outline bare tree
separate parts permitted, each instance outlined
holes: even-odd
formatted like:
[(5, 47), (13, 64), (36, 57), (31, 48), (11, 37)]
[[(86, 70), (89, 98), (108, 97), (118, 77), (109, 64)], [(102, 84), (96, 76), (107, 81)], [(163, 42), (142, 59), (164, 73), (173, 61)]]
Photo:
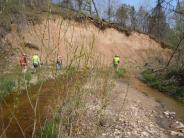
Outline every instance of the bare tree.
[(169, 27), (166, 21), (166, 16), (164, 11), (162, 7), (163, 0), (158, 0), (157, 3), (156, 7), (153, 10), (153, 11), (148, 20), (149, 20), (148, 32), (161, 40), (163, 40), (165, 36), (166, 31)]
[(148, 32), (148, 18), (149, 14), (143, 6), (140, 6), (140, 7), (137, 13), (136, 14), (137, 28), (138, 30), (144, 32)]
[(131, 29), (135, 30), (137, 27), (137, 22), (136, 15), (136, 11), (134, 7), (132, 5), (130, 13), (131, 26)]
[(129, 10), (127, 6), (128, 5), (122, 4), (121, 7), (120, 6), (116, 12), (116, 19), (119, 25), (123, 26), (124, 27), (128, 26), (127, 25), (127, 23), (129, 19)]

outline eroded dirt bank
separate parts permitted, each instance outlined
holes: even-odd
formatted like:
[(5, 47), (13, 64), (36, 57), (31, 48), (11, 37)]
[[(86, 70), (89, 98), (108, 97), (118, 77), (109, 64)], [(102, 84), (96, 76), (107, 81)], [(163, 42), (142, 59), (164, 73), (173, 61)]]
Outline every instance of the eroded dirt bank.
[[(82, 48), (86, 53), (95, 53), (90, 57), (100, 60), (104, 64), (112, 64), (112, 59), (115, 54), (119, 55), (122, 59), (122, 64), (127, 63), (142, 66), (145, 62), (156, 59), (154, 57), (160, 57), (160, 62), (165, 61), (161, 59), (167, 59), (169, 54), (170, 54), (170, 50), (161, 48), (160, 44), (156, 42), (147, 35), (134, 32), (129, 36), (114, 29), (106, 29), (105, 31), (101, 31), (93, 25), (91, 23), (85, 22), (81, 24), (73, 21), (64, 20), (60, 17), (56, 16), (52, 16), (48, 21), (48, 19), (44, 19), (41, 24), (32, 25), (30, 24), (26, 25), (22, 31), (18, 33), (16, 27), (16, 25), (12, 25), (12, 32), (6, 36), (6, 40), (12, 47), (16, 49), (17, 57), (22, 52), (26, 52), (29, 58), (35, 53), (39, 53), (43, 62), (51, 62), (55, 61), (57, 55), (62, 56), (64, 60), (64, 64), (69, 64), (70, 59), (74, 53), (80, 53)], [(13, 62), (16, 62), (15, 58)]]

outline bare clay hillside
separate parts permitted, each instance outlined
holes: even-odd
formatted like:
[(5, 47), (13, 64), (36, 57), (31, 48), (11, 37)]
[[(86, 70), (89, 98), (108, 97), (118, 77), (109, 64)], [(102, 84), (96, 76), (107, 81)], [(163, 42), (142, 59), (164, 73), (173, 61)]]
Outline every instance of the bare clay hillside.
[(112, 57), (116, 54), (120, 55), (122, 59), (122, 65), (126, 62), (131, 63), (135, 65), (142, 65), (148, 61), (156, 57), (163, 57), (163, 60), (167, 58), (169, 53), (170, 53), (168, 49), (161, 48), (160, 44), (156, 42), (148, 36), (144, 34), (141, 34), (136, 32), (132, 32), (130, 36), (126, 36), (125, 34), (118, 31), (114, 29), (106, 29), (105, 31), (101, 31), (92, 24), (88, 22), (81, 23), (73, 22), (75, 21), (64, 20), (60, 17), (54, 16), (49, 19), (45, 18), (41, 24), (31, 25), (26, 25), (22, 31), (18, 33), (16, 27), (16, 25), (12, 25), (12, 32), (6, 36), (6, 41), (11, 44), (13, 48), (18, 48), (17, 56), (22, 52), (27, 53), (30, 58), (33, 53), (39, 53), (43, 62), (48, 61), (54, 61), (57, 56), (62, 56), (64, 60), (65, 64), (70, 64), (69, 59), (73, 57), (72, 54), (76, 54), (75, 59), (76, 61), (78, 57), (88, 55), (95, 58), (97, 62), (98, 60), (105, 64), (108, 64), (112, 62)]

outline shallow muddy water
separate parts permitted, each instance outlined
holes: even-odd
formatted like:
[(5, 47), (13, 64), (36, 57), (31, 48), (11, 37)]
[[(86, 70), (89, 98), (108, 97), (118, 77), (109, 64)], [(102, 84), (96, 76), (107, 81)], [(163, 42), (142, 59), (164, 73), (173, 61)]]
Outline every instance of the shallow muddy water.
[[(27, 90), (21, 91), (21, 94), (14, 93), (9, 96), (3, 101), (1, 102), (0, 119), (1, 121), (0, 126), (0, 130), (2, 136), (3, 130), (5, 130), (3, 135), (8, 137), (6, 138), (14, 138), (29, 137), (31, 134), (33, 126), (34, 120), (34, 112), (29, 101), (29, 99), (30, 98), (32, 102), (33, 106), (35, 106), (36, 101), (39, 91), (40, 86), (37, 86), (37, 87), (29, 89), (28, 91), (29, 95), (28, 99)], [(38, 107), (37, 112), (37, 126), (38, 130), (43, 124), (43, 120), (50, 117), (48, 113), (49, 111), (48, 105), (56, 98), (57, 92), (54, 86), (55, 86), (54, 82), (49, 82), (51, 83), (44, 84), (41, 89), (43, 89), (42, 90), (39, 95)]]
[(184, 121), (184, 103), (181, 103), (183, 102), (177, 100), (172, 97), (167, 95), (152, 88), (147, 85), (141, 81), (135, 78), (133, 78), (132, 80), (131, 78), (131, 83), (138, 91), (142, 92), (146, 95), (152, 97), (161, 104), (165, 111), (176, 112), (176, 116), (178, 120)]

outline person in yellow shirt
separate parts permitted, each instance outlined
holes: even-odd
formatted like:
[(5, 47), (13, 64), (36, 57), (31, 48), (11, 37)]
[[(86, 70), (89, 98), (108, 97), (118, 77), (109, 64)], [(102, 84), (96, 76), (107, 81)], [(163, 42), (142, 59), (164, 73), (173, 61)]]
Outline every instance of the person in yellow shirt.
[(120, 57), (116, 55), (115, 55), (113, 59), (113, 64), (116, 71), (118, 70), (118, 66), (120, 62)]
[(39, 67), (40, 63), (40, 59), (38, 55), (39, 54), (35, 54), (34, 56), (33, 54), (32, 60), (33, 66), (35, 70)]

